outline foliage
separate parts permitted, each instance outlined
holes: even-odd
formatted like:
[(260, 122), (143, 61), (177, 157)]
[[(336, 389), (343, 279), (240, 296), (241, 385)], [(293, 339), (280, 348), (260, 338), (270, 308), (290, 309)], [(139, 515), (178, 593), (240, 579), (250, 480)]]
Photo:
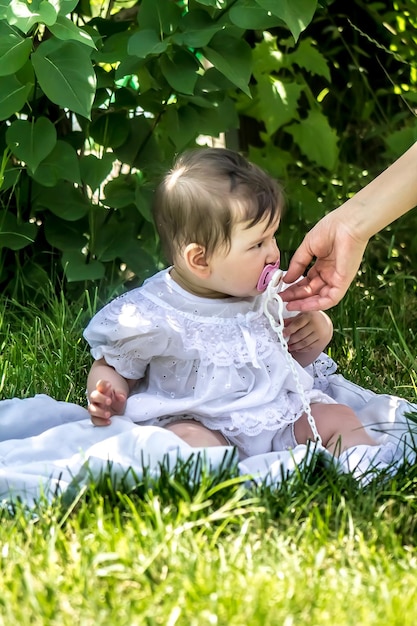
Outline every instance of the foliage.
[[(279, 75), (280, 89), (286, 96), (282, 99), (287, 107), (287, 116), (278, 117), (279, 125), (270, 128), (266, 127), (267, 113), (260, 114), (245, 95), (238, 94), (239, 108), (244, 114), (241, 125), (248, 127), (246, 146), (251, 158), (285, 181), (289, 207), (286, 217), (281, 224), (278, 238), (286, 253), (291, 253), (299, 243), (308, 226), (316, 222), (325, 212), (337, 206), (363, 186), (417, 140), (415, 104), (417, 95), (416, 36), (416, 2), (346, 2), (335, 0), (325, 10), (317, 12), (313, 21), (302, 35), (297, 45), (283, 38), (269, 39), (270, 54), (283, 60)], [(275, 97), (275, 106), (263, 91), (258, 104), (274, 112), (281, 98)], [(293, 101), (286, 95), (297, 85), (301, 96)], [(405, 241), (411, 255), (417, 249), (409, 234)], [(254, 54), (262, 57), (265, 40), (255, 47)], [(272, 73), (264, 75), (270, 89)], [(253, 124), (260, 133), (254, 137)], [(298, 59), (305, 46), (308, 52)], [(311, 48), (318, 53), (317, 57), (312, 54)]]
[[(66, 291), (76, 297), (87, 284), (100, 284), (108, 293), (123, 284), (139, 284), (162, 263), (150, 211), (152, 192), (161, 173), (171, 164), (174, 154), (212, 138), (224, 138), (229, 146), (246, 151), (249, 157), (285, 181), (290, 209), (283, 236), (284, 252), (293, 249), (305, 228), (346, 195), (368, 165), (351, 146), (369, 143), (368, 155), (377, 152), (376, 170), (415, 139), (416, 126), (410, 111), (416, 101), (415, 20), (416, 0), (368, 4), (356, 1), (349, 12), (340, 2), (249, 0), (140, 0), (127, 3), (110, 0), (99, 5), (90, 0), (0, 0), (0, 284), (16, 297), (27, 299), (49, 276), (59, 287), (65, 275)], [(372, 52), (381, 52), (385, 81), (375, 87)], [(341, 188), (340, 177), (349, 171), (349, 188)], [(354, 12), (367, 16), (366, 29)], [(347, 66), (342, 63), (346, 55), (352, 56)]]

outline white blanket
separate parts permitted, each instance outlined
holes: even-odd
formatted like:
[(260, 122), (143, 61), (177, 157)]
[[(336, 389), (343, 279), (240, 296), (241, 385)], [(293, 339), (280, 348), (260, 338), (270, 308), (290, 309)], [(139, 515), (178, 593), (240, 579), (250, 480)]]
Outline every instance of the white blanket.
[[(109, 427), (93, 427), (86, 409), (74, 404), (57, 401), (46, 395), (37, 395), (32, 398), (0, 400), (0, 497), (5, 503), (18, 499), (31, 506), (41, 498), (49, 500), (69, 489), (76, 490), (110, 471), (114, 485), (132, 486), (146, 472), (157, 477), (162, 464), (173, 469), (178, 459), (196, 461), (198, 457), (213, 471), (220, 467), (228, 457), (233, 458), (233, 448), (221, 447), (200, 449), (192, 448), (171, 432), (155, 427), (138, 425), (125, 417), (115, 417)], [(327, 378), (329, 385), (325, 391), (337, 401), (351, 406), (357, 413), (365, 427), (379, 443), (394, 442), (402, 453), (399, 458), (414, 462), (417, 448), (417, 425), (407, 417), (407, 413), (417, 412), (417, 406), (392, 395), (377, 394), (349, 382), (342, 375), (332, 374)], [(283, 474), (291, 472), (296, 465), (305, 459), (311, 447), (297, 446), (294, 450), (264, 454), (248, 458), (238, 464), (240, 474), (248, 474), (256, 481), (267, 480), (270, 485), (279, 485)]]

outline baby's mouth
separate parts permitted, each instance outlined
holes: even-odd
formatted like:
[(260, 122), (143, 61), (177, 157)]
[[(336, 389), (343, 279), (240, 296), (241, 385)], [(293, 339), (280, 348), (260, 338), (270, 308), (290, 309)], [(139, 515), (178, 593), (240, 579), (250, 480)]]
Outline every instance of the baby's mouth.
[(280, 261), (279, 259), (273, 264), (269, 264), (265, 266), (259, 278), (257, 285), (257, 291), (261, 292), (265, 291), (274, 274), (279, 268)]

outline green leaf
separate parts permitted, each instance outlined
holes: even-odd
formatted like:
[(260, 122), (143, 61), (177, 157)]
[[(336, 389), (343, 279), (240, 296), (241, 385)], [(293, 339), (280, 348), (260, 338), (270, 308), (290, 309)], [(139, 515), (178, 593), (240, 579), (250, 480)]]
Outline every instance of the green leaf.
[(0, 120), (5, 120), (21, 110), (25, 104), (30, 93), (33, 87), (33, 83), (22, 84), (15, 76), (6, 76), (4, 77), (0, 77)]
[(298, 116), (297, 110), (298, 106), (298, 100), (303, 90), (302, 86), (295, 83), (287, 83), (269, 76), (263, 76), (258, 82), (256, 91), (257, 97), (257, 104), (260, 114), (260, 118), (264, 122), (268, 134), (272, 134), (279, 128), (291, 121)]
[(54, 39), (50, 39), (41, 43), (36, 52), (32, 54), (32, 62), (40, 85), (46, 96), (57, 105), (64, 107), (89, 119), (95, 92), (96, 78), (90, 58), (89, 50), (86, 46), (73, 42), (64, 42)]
[(113, 219), (107, 223), (102, 223), (97, 230), (95, 241), (95, 247), (94, 252), (98, 259), (103, 262), (109, 262), (117, 259), (124, 260), (124, 254), (127, 247), (134, 238), (134, 232), (131, 223), (127, 220)]
[(93, 52), (93, 59), (99, 63), (117, 63), (126, 61), (127, 53), (127, 47), (131, 36), (129, 32), (123, 32), (121, 33), (117, 33), (106, 38), (104, 42), (104, 46), (99, 50)]
[(138, 209), (140, 214), (148, 223), (153, 225), (152, 207), (152, 203), (154, 195), (153, 191), (143, 185), (137, 184), (135, 194), (135, 204)]
[(330, 126), (326, 117), (320, 111), (311, 111), (307, 118), (297, 123), (290, 126), (286, 127), (286, 131), (290, 133), (304, 155), (311, 161), (329, 170), (334, 168), (338, 155), (337, 138), (337, 134)]
[(79, 163), (82, 182), (88, 185), (93, 193), (95, 192), (111, 173), (115, 157), (112, 153), (106, 153), (100, 158), (99, 158), (92, 154), (82, 157)]
[(14, 120), (6, 132), (6, 140), (14, 155), (21, 161), (27, 164), (31, 171), (35, 172), (39, 165), (51, 152), (55, 146), (57, 141), (57, 134), (54, 125), (46, 117), (39, 117), (35, 123), (22, 120)]
[(54, 36), (61, 40), (65, 40), (78, 41), (92, 48), (96, 48), (94, 41), (86, 31), (78, 27), (70, 20), (66, 17), (59, 15), (54, 25), (49, 27), (49, 29)]
[(207, 12), (202, 10), (197, 9), (185, 14), (180, 25), (183, 32), (176, 32), (172, 38), (173, 42), (179, 45), (194, 48), (201, 48), (208, 45), (211, 40), (216, 33), (224, 29), (224, 25), (211, 19)]
[(26, 2), (19, 0), (11, 0), (6, 15), (6, 19), (9, 24), (18, 28), (23, 32), (26, 33), (36, 24), (41, 21), (39, 7), (39, 2), (35, 3), (33, 7), (30, 7)]
[(278, 0), (256, 0), (257, 4), (267, 11), (281, 19), (286, 24), (293, 36), (295, 41), (297, 41), (301, 32), (304, 31), (311, 21), (317, 8), (317, 0)]
[(161, 58), (160, 65), (162, 72), (170, 86), (178, 93), (189, 94), (193, 94), (195, 86), (198, 76), (199, 64), (191, 53), (178, 49), (173, 55), (171, 60), (166, 54)]
[(234, 128), (238, 128), (239, 124), (239, 120), (234, 102), (229, 98), (225, 98), (212, 103), (214, 105), (210, 108), (200, 109), (198, 113), (199, 117), (198, 126), (200, 134), (217, 137), (220, 133)]
[(0, 20), (6, 20), (8, 11), (9, 10), (10, 0), (0, 0)]
[(198, 4), (209, 6), (219, 9), (225, 9), (227, 6), (227, 1), (225, 0), (197, 0)]
[(295, 162), (290, 152), (280, 149), (270, 141), (266, 141), (262, 147), (249, 146), (248, 157), (250, 161), (258, 165), (268, 173), (283, 180), (287, 178), (287, 169)]
[(298, 46), (294, 52), (289, 54), (288, 60), (292, 63), (296, 63), (300, 67), (304, 68), (312, 74), (320, 75), (325, 77), (330, 82), (331, 78), (329, 69), (325, 58), (314, 45), (312, 38), (306, 38), (301, 40)]
[(305, 185), (299, 184), (299, 181), (293, 181), (292, 185), (289, 184), (286, 191), (290, 206), (300, 215), (301, 215), (306, 225), (314, 224), (323, 216), (324, 210), (323, 203), (319, 202), (316, 194)]
[(4, 170), (3, 174), (3, 178), (2, 182), (0, 176), (0, 189), (4, 191), (13, 187), (18, 183), (21, 171), (19, 167), (11, 167)]
[(37, 226), (33, 223), (18, 223), (16, 216), (9, 211), (1, 209), (0, 212), (0, 248), (8, 248), (14, 250), (19, 250), (34, 242), (37, 234)]
[(6, 14), (8, 23), (18, 27), (22, 32), (27, 33), (36, 23), (44, 24), (49, 27), (55, 23), (57, 16), (57, 12), (52, 3), (47, 0), (34, 0), (31, 4), (17, 0), (11, 0), (8, 10)]
[(240, 0), (232, 6), (228, 14), (232, 23), (241, 28), (247, 30), (266, 30), (277, 26), (282, 25), (282, 19), (274, 15), (269, 11), (267, 11), (252, 0)]
[(111, 90), (114, 86), (115, 76), (115, 72), (111, 69), (107, 72), (102, 66), (97, 66), (96, 69), (97, 85), (97, 89), (102, 88), (108, 88)]
[(119, 147), (115, 148), (114, 151), (118, 159), (122, 162), (130, 165), (140, 170), (146, 170), (148, 167), (153, 166), (161, 160), (161, 148), (156, 139), (153, 131), (152, 120), (147, 119), (144, 115), (140, 115), (129, 120), (129, 125), (130, 129), (129, 136), (125, 143)]
[(193, 106), (185, 106), (177, 109), (171, 105), (164, 115), (159, 126), (161, 132), (170, 138), (177, 150), (183, 150), (189, 143), (195, 139), (199, 132), (199, 116)]
[(417, 121), (413, 124), (415, 125), (407, 126), (391, 133), (383, 138), (389, 152), (390, 159), (394, 160), (406, 151), (411, 145), (417, 141)]
[(206, 96), (214, 92), (227, 92), (229, 89), (234, 88), (233, 83), (228, 79), (214, 67), (210, 67), (205, 71), (204, 75), (199, 75), (196, 87), (196, 92)]
[(42, 0), (39, 5), (39, 9), (40, 21), (44, 24), (49, 27), (53, 25), (57, 18), (57, 12), (54, 7), (52, 3), (47, 0)]
[[(114, 94), (114, 103), (115, 107), (125, 110), (132, 110), (136, 109), (138, 100), (137, 92), (135, 92), (131, 89), (127, 87), (120, 87)], [(124, 119), (127, 120), (126, 115), (124, 115)]]
[(174, 2), (168, 2), (165, 0), (142, 0), (140, 7), (140, 25), (141, 29), (148, 29), (163, 33), (168, 35), (174, 33), (181, 19), (182, 11), (180, 7)]
[(50, 245), (57, 249), (63, 251), (76, 250), (81, 251), (87, 243), (87, 239), (84, 233), (88, 231), (88, 224), (85, 219), (70, 222), (64, 219), (59, 218), (51, 213), (44, 224), (44, 230), (46, 239)]
[(114, 208), (121, 208), (133, 204), (135, 201), (135, 194), (136, 184), (135, 177), (129, 173), (124, 175), (120, 175), (108, 182), (104, 189), (104, 194), (105, 198), (103, 201), (105, 205)]
[(161, 41), (157, 32), (150, 30), (140, 30), (131, 36), (128, 43), (128, 54), (134, 56), (141, 58), (145, 58), (151, 55), (158, 55), (166, 51), (168, 44), (166, 41)]
[(114, 149), (124, 144), (128, 137), (130, 128), (129, 121), (124, 112), (107, 112), (103, 111), (103, 114), (100, 113), (90, 126), (90, 133), (95, 142), (107, 148), (110, 147)]
[(65, 141), (58, 140), (55, 145), (54, 149), (50, 153), (40, 164), (35, 172), (30, 172), (33, 178), (39, 183), (47, 187), (52, 187), (56, 185), (59, 180), (63, 180), (70, 181), (74, 183), (81, 184), (81, 180), (77, 153), (71, 145)]
[(10, 75), (13, 74), (25, 64), (29, 57), (32, 47), (32, 39), (23, 37), (19, 34), (5, 22), (0, 22), (0, 76)]
[(278, 74), (281, 69), (287, 65), (287, 55), (278, 50), (276, 38), (271, 36), (269, 33), (264, 33), (264, 37), (262, 41), (256, 44), (253, 50), (253, 74), (256, 79), (263, 74)]
[(89, 262), (86, 256), (79, 251), (71, 250), (69, 251), (64, 251), (61, 262), (68, 282), (84, 281), (89, 280), (99, 280), (103, 278), (105, 274), (105, 265), (98, 260), (92, 259)]
[(68, 221), (77, 221), (86, 215), (91, 210), (91, 205), (87, 198), (82, 194), (80, 190), (69, 183), (64, 181), (59, 181), (55, 187), (47, 188), (37, 184), (34, 185), (34, 194), (33, 203), (35, 211), (43, 211), (47, 209), (57, 216)]
[(143, 93), (152, 85), (153, 80), (150, 76), (147, 66), (148, 65), (147, 61), (132, 56), (128, 56), (126, 51), (120, 61), (120, 63), (115, 71), (115, 81), (123, 81), (132, 76), (136, 76), (140, 87), (140, 92)]
[(148, 277), (154, 274), (156, 270), (155, 262), (151, 255), (143, 249), (143, 241), (137, 240), (128, 242), (123, 251), (123, 260), (131, 271), (137, 276), (144, 278)]
[[(97, 230), (95, 238), (95, 246), (94, 253), (97, 258), (104, 263), (108, 263), (118, 260), (127, 263), (129, 269), (139, 276), (144, 277), (154, 274), (156, 269), (154, 260), (150, 254), (144, 250), (144, 241), (138, 238), (136, 234), (137, 228), (140, 222), (140, 217), (135, 209), (128, 209), (122, 213), (113, 214), (112, 220), (106, 223), (103, 221), (97, 224)], [(145, 235), (147, 242), (149, 239), (149, 234)]]
[(251, 95), (248, 84), (250, 79), (252, 68), (252, 55), (250, 46), (242, 39), (235, 38), (223, 33), (217, 33), (212, 39), (209, 47), (203, 47), (204, 54), (209, 61), (236, 86), (249, 96)]
[(67, 15), (73, 12), (73, 11), (77, 6), (81, 0), (48, 0), (55, 8), (56, 12), (60, 15)]
[[(144, 224), (142, 215), (135, 206), (130, 205), (124, 209), (113, 212), (109, 221), (105, 216), (97, 214), (95, 222), (94, 249), (90, 251), (96, 258), (104, 263), (110, 263), (118, 260), (127, 264), (130, 270), (139, 276), (143, 277), (155, 274), (156, 268), (155, 261), (151, 254), (156, 248), (156, 240), (154, 227), (148, 222)], [(137, 234), (140, 229), (141, 237)]]
[[(16, 71), (15, 76), (18, 81), (22, 84), (26, 85), (30, 85), (31, 90), (34, 91), (36, 79), (32, 63), (30, 57), (26, 62), (20, 69)], [(33, 96), (31, 93), (29, 97)]]

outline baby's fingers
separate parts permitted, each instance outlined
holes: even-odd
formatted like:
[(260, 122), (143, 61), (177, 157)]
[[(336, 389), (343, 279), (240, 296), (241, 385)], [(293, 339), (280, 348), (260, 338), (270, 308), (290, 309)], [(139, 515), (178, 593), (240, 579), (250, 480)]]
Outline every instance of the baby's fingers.
[(301, 329), (306, 326), (306, 320), (302, 314), (298, 314), (298, 315), (293, 317), (284, 319), (284, 329), (283, 333), (286, 338), (293, 334), (297, 332)]
[(96, 386), (96, 390), (100, 393), (106, 396), (111, 397), (113, 389), (111, 384), (109, 381), (101, 379), (97, 381)]
[(106, 395), (97, 389), (96, 389), (91, 392), (89, 399), (91, 404), (105, 408), (106, 407), (110, 407), (112, 402), (112, 400), (111, 396), (107, 395)]
[(105, 395), (96, 389), (91, 392), (89, 399), (89, 403), (88, 410), (92, 419), (93, 423), (96, 425), (106, 425), (110, 424), (111, 412), (111, 398)]
[(117, 391), (116, 393), (115, 391), (113, 396), (112, 403), (112, 407), (114, 414), (119, 414), (119, 415), (124, 413), (124, 411), (126, 403), (126, 395), (122, 392)]
[(105, 418), (93, 417), (91, 414), (90, 417), (91, 421), (95, 426), (102, 427), (109, 426), (111, 423), (111, 419), (107, 418)]
[(100, 405), (93, 402), (90, 402), (88, 409), (92, 423), (97, 426), (106, 426), (110, 425), (111, 421), (111, 412), (107, 409)]
[(313, 346), (317, 343), (318, 337), (313, 333), (312, 333), (305, 337), (301, 337), (297, 334), (298, 335), (294, 339), (292, 336), (288, 343), (288, 348), (290, 352), (305, 352), (311, 350)]

